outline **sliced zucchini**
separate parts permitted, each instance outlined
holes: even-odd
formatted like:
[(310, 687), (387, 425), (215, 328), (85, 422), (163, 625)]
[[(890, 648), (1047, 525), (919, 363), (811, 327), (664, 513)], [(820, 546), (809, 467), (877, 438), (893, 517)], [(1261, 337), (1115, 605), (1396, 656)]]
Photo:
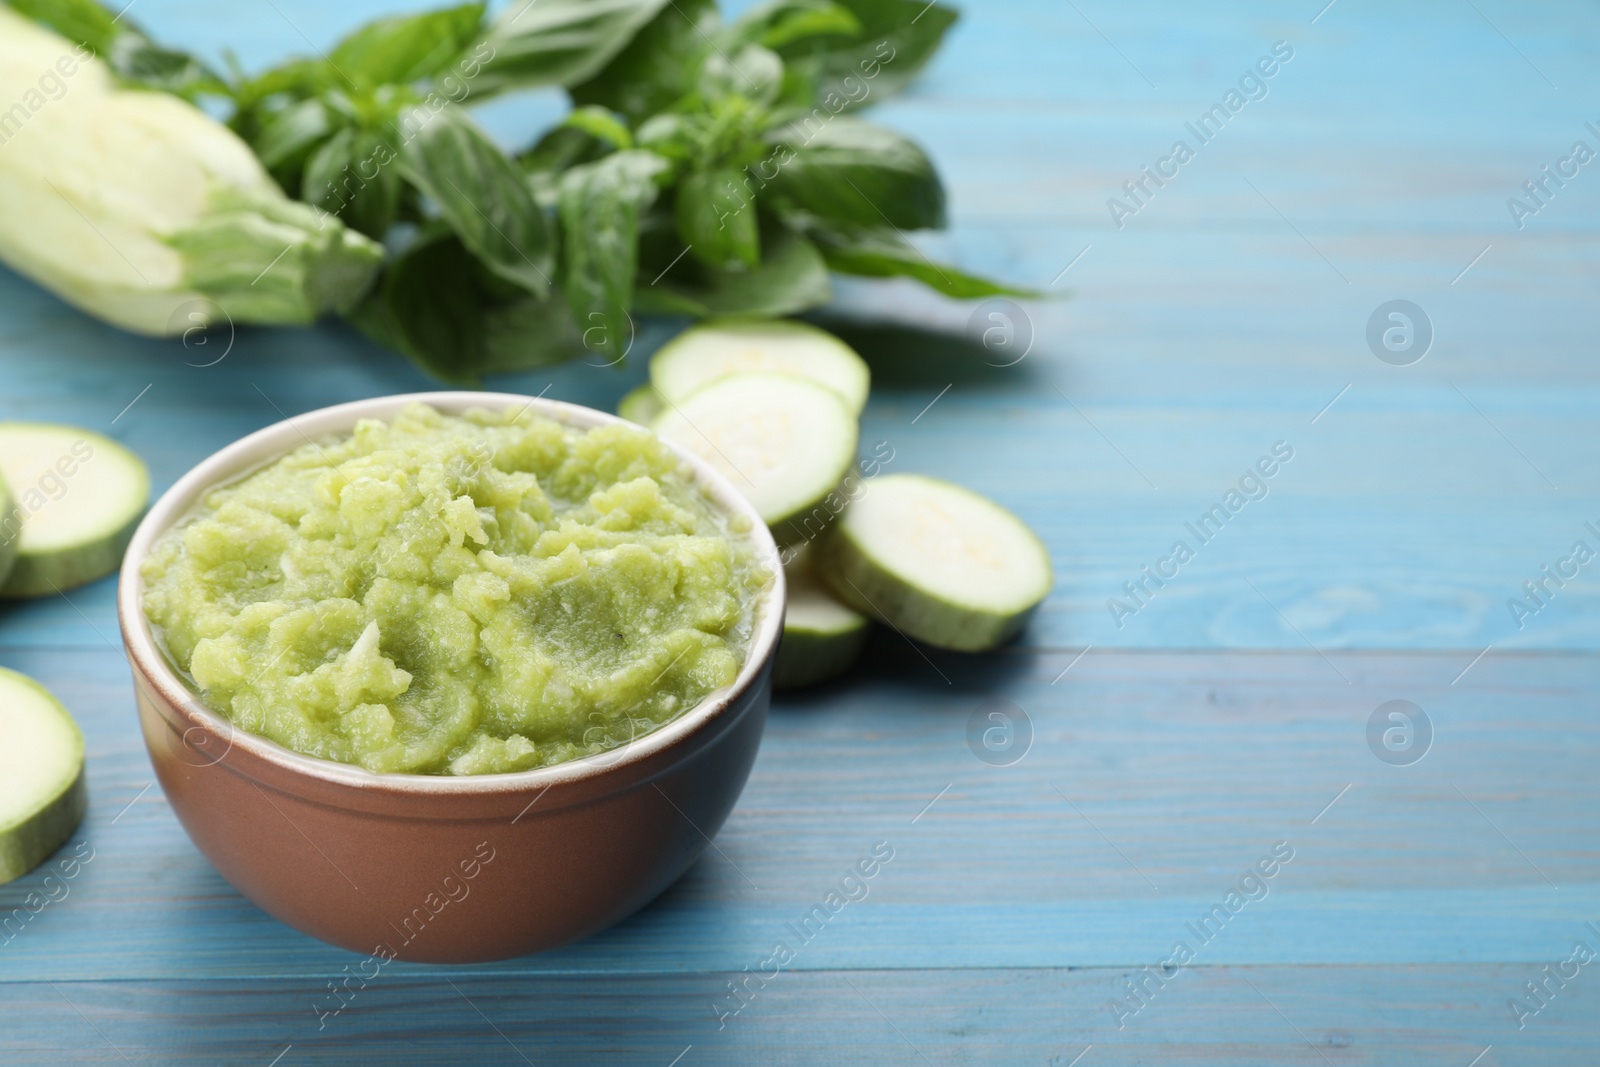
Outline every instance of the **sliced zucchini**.
[(752, 504), (781, 544), (804, 538), (805, 517), (812, 512), (830, 519), (833, 513), (821, 503), (837, 489), (854, 462), (858, 438), (857, 420), (838, 394), (805, 378), (763, 374), (727, 377), (711, 383), (678, 402), (670, 401), (652, 428), (664, 438), (686, 448), (719, 469)]
[(762, 321), (724, 321), (695, 326), (678, 335), (653, 357), (650, 367), (653, 386), (664, 397), (678, 402), (709, 383), (734, 374), (773, 373), (806, 377), (839, 393), (853, 415), (859, 415), (866, 402), (871, 379), (867, 365), (854, 350), (832, 334), (807, 324), (786, 320)]
[(774, 686), (780, 689), (800, 688), (834, 677), (846, 670), (857, 658), (868, 634), (868, 618), (841, 603), (818, 580), (812, 570), (807, 549), (802, 549), (784, 567), (787, 596), (782, 638), (777, 654), (774, 672)]
[(71, 836), (85, 813), (87, 797), (84, 775), (84, 743), (78, 727), (64, 707), (38, 683), (17, 672), (0, 668), (0, 885), (16, 879), (38, 865)]
[(617, 415), (643, 426), (649, 427), (664, 408), (664, 402), (651, 384), (647, 383), (635, 388), (623, 396), (617, 407)]
[(20, 517), (16, 510), (16, 502), (0, 471), (0, 585), (4, 582), (14, 564), (19, 548)]
[(0, 422), (0, 472), (11, 487), (16, 503), (0, 522), (0, 537), (17, 543), (16, 561), (0, 587), (0, 597), (46, 596), (91, 581), (115, 571), (149, 499), (149, 476), (143, 460), (117, 442), (88, 430), (61, 425)]
[(843, 601), (927, 644), (956, 650), (979, 651), (999, 645), (1019, 632), (1054, 584), (1048, 552), (1033, 532), (1012, 513), (980, 495), (953, 484), (918, 474), (878, 477), (816, 544), (816, 571)]

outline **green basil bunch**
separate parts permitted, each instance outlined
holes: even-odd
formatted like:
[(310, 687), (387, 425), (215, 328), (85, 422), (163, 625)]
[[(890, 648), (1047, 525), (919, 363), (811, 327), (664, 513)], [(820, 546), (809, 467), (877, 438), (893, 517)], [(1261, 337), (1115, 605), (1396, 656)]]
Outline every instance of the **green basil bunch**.
[(172, 93), (192, 101), (203, 95), (227, 94), (226, 80), (186, 53), (157, 46), (123, 10), (116, 16), (93, 0), (0, 0), (19, 14), (46, 25), (105, 60), (119, 79), (126, 84)]
[[(908, 276), (957, 299), (1018, 292), (925, 258), (904, 233), (945, 225), (945, 191), (927, 155), (908, 138), (853, 114), (903, 88), (931, 57), (957, 14), (927, 0), (771, 0), (725, 24), (713, 0), (515, 0), (491, 21), (480, 3), (375, 21), (315, 58), (297, 59), (255, 76), (221, 79), (186, 57), (148, 47), (153, 86), (184, 92), (224, 91), (234, 105), (231, 123), (286, 192), (389, 246), (391, 256), (377, 284), (350, 317), (365, 331), (445, 379), (470, 382), (485, 373), (545, 365), (587, 351), (607, 363), (620, 360), (633, 340), (633, 313), (780, 316), (816, 307), (830, 299), (829, 271), (877, 277)], [(537, 86), (562, 86), (575, 104), (565, 121), (513, 157), (493, 144), (461, 105)], [(91, 0), (12, 0), (34, 9), (95, 7)]]

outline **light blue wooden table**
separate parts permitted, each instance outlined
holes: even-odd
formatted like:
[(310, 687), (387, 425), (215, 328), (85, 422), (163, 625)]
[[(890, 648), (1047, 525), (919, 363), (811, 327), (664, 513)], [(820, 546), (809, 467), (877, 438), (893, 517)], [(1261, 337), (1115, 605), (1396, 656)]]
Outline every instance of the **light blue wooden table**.
[[(0, 1061), (8, 1065), (699, 1064), (1592, 1064), (1600, 1060), (1600, 963), (1548, 978), (1580, 941), (1600, 951), (1600, 583), (1594, 562), (1519, 621), (1506, 604), (1600, 525), (1600, 162), (1583, 167), (1518, 226), (1506, 202), (1581, 140), (1600, 150), (1600, 12), (1591, 4), (1467, 0), (1121, 5), (1102, 0), (975, 2), (915, 91), (876, 113), (928, 145), (950, 182), (954, 228), (929, 246), (974, 268), (1075, 296), (1027, 306), (1033, 349), (1015, 366), (993, 367), (958, 342), (972, 309), (894, 285), (843, 286), (834, 315), (878, 372), (864, 439), (891, 443), (894, 470), (934, 472), (991, 493), (1034, 523), (1051, 548), (1059, 586), (1021, 643), (993, 656), (918, 655), (889, 634), (845, 683), (778, 703), (748, 790), (707, 858), (645, 913), (590, 941), (528, 960), (458, 969), (397, 965), (318, 1028), (329, 982), (354, 958), (281, 927), (238, 896), (192, 848), (151, 780), (114, 622), (112, 581), (0, 613), (0, 664), (36, 675), (63, 697), (89, 737), (92, 864), (0, 950)], [(226, 361), (197, 370), (180, 347), (118, 335), (0, 272), (0, 416), (69, 421), (115, 435), (148, 458), (159, 491), (207, 453), (288, 413), (429, 384), (405, 363), (342, 329), (241, 333)], [(142, 1), (136, 14), (163, 37), (212, 54), (229, 43), (249, 66), (328, 41), (388, 3)], [(879, 841), (894, 859), (773, 978), (747, 981), (786, 931)], [(641, 360), (623, 372), (577, 365), (491, 384), (606, 407), (644, 374)], [(1421, 362), (1391, 366), (1368, 348), (1368, 317), (1395, 298), (1423, 308), (1434, 336)], [(1366, 737), (1374, 709), (1403, 698), (1424, 709), (1432, 750), (1410, 766), (1379, 760)], [(972, 714), (998, 698), (1022, 709), (1032, 748), (1009, 767), (979, 761), (965, 740)], [(1205, 545), (1185, 530), (1280, 441), (1294, 457)], [(1279, 41), (1294, 53), (1208, 144), (1186, 131)], [(1117, 228), (1106, 203), (1181, 138), (1196, 151)], [(1106, 607), (1182, 538), (1196, 554), (1131, 614)], [(511, 143), (560, 111), (553, 97), (496, 105), (485, 119)], [(1273, 849), (1286, 856), (1227, 920), (1197, 926)], [(0, 910), (37, 888), (38, 874), (0, 890)], [(753, 990), (735, 1014), (728, 983)]]

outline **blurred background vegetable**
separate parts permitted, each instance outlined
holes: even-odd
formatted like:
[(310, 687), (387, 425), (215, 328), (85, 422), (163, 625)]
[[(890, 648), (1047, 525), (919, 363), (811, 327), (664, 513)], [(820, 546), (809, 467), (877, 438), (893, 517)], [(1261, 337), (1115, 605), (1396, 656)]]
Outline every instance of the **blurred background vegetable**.
[[(713, 0), (518, 0), (490, 20), (478, 3), (370, 22), (315, 58), (295, 59), (261, 73), (219, 75), (192, 58), (156, 46), (125, 19), (115, 22), (92, 0), (13, 0), (13, 7), (104, 54), (123, 83), (190, 96), (213, 94), (231, 106), (230, 124), (280, 186), (315, 211), (388, 246), (386, 269), (350, 316), (364, 331), (447, 380), (469, 382), (488, 372), (537, 367), (587, 351), (613, 363), (627, 353), (636, 313), (712, 316), (780, 316), (818, 307), (831, 299), (829, 273), (914, 278), (954, 299), (1017, 292), (927, 258), (905, 234), (945, 225), (945, 192), (932, 163), (916, 143), (853, 113), (902, 89), (933, 55), (957, 14), (926, 0), (770, 0), (725, 23)], [(515, 155), (503, 152), (459, 105), (542, 85), (565, 87), (574, 106), (563, 122)]]
[[(382, 258), (381, 246), (309, 207), (286, 198), (239, 136), (178, 96), (123, 88), (116, 75), (128, 69), (146, 70), (164, 86), (221, 86), (197, 67), (153, 48), (133, 31), (117, 31), (101, 8), (87, 3), (70, 21), (78, 46), (0, 6), (0, 100), (13, 101), (0, 114), (0, 259), (82, 309), (125, 329), (146, 334), (181, 333), (210, 322), (220, 307), (236, 322), (307, 324), (327, 310), (349, 311), (369, 286)], [(102, 51), (117, 62), (95, 58)]]

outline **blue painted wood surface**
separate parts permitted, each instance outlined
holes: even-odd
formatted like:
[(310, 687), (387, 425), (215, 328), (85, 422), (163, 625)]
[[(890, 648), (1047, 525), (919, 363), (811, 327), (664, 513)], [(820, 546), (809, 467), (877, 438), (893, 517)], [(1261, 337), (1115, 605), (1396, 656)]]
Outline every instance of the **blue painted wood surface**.
[[(1600, 370), (1594, 358), (1600, 175), (1587, 166), (1519, 230), (1505, 201), (1600, 122), (1600, 16), (1590, 4), (1466, 3), (1138, 4), (1014, 0), (973, 6), (916, 89), (876, 113), (926, 143), (949, 181), (955, 226), (928, 246), (968, 267), (1074, 296), (1025, 305), (1035, 344), (1020, 364), (992, 367), (958, 341), (973, 310), (896, 284), (844, 284), (828, 316), (875, 364), (863, 439), (890, 442), (894, 470), (934, 472), (990, 492), (1033, 522), (1052, 550), (1059, 586), (1019, 645), (989, 657), (921, 656), (881, 634), (865, 665), (837, 686), (779, 700), (749, 788), (707, 859), (640, 916), (588, 942), (529, 959), (459, 970), (397, 964), (332, 1018), (315, 1011), (352, 957), (289, 931), (241, 900), (194, 851), (159, 794), (138, 737), (108, 582), (0, 612), (0, 663), (43, 679), (82, 722), (89, 742), (93, 863), (0, 949), (0, 1063), (39, 1064), (627, 1063), (1075, 1063), (1590, 1064), (1600, 1057), (1600, 978), (1586, 965), (1518, 1028), (1508, 1004), (1582, 940), (1600, 949), (1598, 707), (1600, 586), (1587, 568), (1520, 628), (1505, 603), (1600, 521)], [(179, 345), (117, 335), (0, 271), (0, 416), (69, 421), (115, 435), (148, 458), (158, 492), (213, 449), (280, 417), (348, 399), (428, 387), (410, 366), (335, 324), (310, 331), (240, 331), (226, 360), (201, 370)], [(406, 4), (142, 0), (135, 13), (163, 39), (258, 66)], [(1295, 58), (1119, 230), (1105, 205), (1279, 39)], [(1169, 584), (1119, 627), (1106, 606), (1279, 440), (1295, 457)], [(736, 1015), (726, 992), (878, 840), (892, 843), (895, 860)], [(1295, 857), (1174, 979), (1146, 976), (1278, 841)], [(1396, 697), (1424, 706), (1437, 734), (1427, 758), (1407, 768), (1380, 763), (1365, 740), (1369, 714)], [(1390, 367), (1367, 350), (1367, 316), (1395, 297), (1421, 304), (1437, 334), (1421, 363)], [(996, 697), (1014, 702), (1032, 724), (1032, 750), (1012, 767), (982, 764), (965, 742), (971, 714)], [(644, 374), (639, 360), (622, 372), (574, 365), (492, 384), (607, 407)], [(487, 108), (485, 122), (514, 144), (560, 113), (559, 99), (538, 94)], [(0, 890), (0, 912), (43, 885), (39, 872)], [(1131, 981), (1144, 981), (1148, 1004), (1129, 1015)]]

